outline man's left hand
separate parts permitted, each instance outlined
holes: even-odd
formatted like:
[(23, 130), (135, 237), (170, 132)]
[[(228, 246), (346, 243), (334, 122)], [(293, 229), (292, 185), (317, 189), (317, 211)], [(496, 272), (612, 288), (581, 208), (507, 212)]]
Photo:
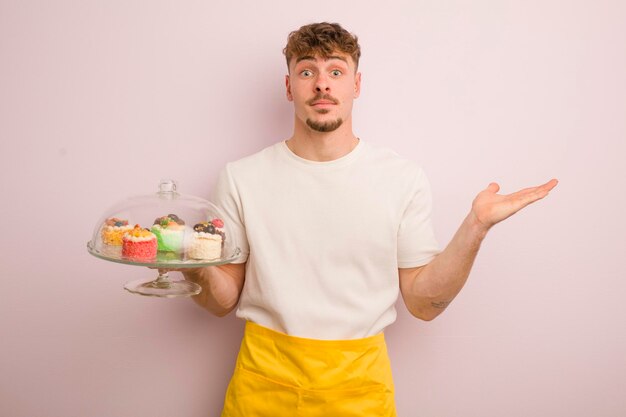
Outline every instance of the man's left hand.
[(559, 183), (555, 178), (546, 183), (535, 187), (528, 188), (506, 195), (496, 194), (501, 187), (496, 183), (492, 183), (484, 190), (477, 195), (473, 202), (471, 213), (478, 224), (487, 230), (496, 224), (506, 219), (525, 207), (545, 197)]

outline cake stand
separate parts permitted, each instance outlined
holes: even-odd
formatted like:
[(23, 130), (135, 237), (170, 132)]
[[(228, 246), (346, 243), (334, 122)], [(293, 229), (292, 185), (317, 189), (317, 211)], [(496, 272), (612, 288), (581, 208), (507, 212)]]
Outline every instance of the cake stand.
[[(195, 196), (180, 194), (177, 190), (177, 183), (172, 180), (161, 180), (158, 193), (128, 198), (106, 210), (97, 223), (91, 240), (87, 242), (87, 249), (90, 254), (102, 260), (129, 265), (147, 267), (159, 272), (154, 280), (132, 280), (123, 287), (128, 291), (139, 295), (170, 298), (175, 297), (187, 297), (199, 294), (202, 288), (197, 284), (186, 280), (172, 280), (167, 273), (173, 270), (181, 271), (185, 269), (222, 265), (233, 262), (241, 252), (234, 241), (228, 224), (224, 224), (222, 212), (211, 202)], [(127, 256), (123, 252), (122, 237), (134, 224), (151, 232), (143, 231), (146, 235), (159, 234), (158, 249), (155, 255), (145, 259)], [(215, 240), (221, 240), (220, 256), (209, 259), (194, 259), (188, 249), (198, 235), (197, 230), (207, 230), (207, 225)], [(165, 239), (161, 234), (169, 225), (177, 240), (176, 245), (167, 246)]]

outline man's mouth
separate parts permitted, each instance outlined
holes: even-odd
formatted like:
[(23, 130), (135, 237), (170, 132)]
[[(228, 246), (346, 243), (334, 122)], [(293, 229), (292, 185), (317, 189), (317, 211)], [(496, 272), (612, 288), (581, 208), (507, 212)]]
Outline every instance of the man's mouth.
[(331, 96), (327, 95), (322, 95), (324, 96), (317, 96), (307, 102), (308, 105), (313, 106), (321, 106), (334, 105), (339, 104), (337, 100)]

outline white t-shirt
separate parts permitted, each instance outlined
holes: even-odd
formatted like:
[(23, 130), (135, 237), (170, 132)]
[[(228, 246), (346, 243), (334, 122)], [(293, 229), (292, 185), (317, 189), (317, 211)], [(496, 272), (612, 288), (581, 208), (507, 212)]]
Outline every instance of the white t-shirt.
[(327, 162), (316, 162), (303, 159), (292, 153), (284, 142), (280, 142), (253, 155), (227, 165), (220, 174), (213, 198), (214, 202), (223, 210), (228, 232), (243, 252), (235, 263), (247, 262), (245, 282), (237, 312), (238, 317), (293, 336), (327, 340), (361, 338), (377, 334), (396, 319), (395, 303), (399, 294), (398, 269), (425, 265), (439, 252), (431, 224), (431, 199), (428, 181), (420, 168), (389, 150), (375, 147), (360, 140), (354, 150), (342, 158)]

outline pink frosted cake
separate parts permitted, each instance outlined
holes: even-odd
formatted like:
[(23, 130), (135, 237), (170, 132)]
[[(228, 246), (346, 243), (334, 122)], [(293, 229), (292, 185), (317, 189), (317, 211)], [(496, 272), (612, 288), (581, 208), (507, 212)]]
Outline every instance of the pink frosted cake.
[(142, 229), (138, 224), (132, 230), (128, 232), (123, 236), (122, 255), (124, 257), (137, 260), (151, 260), (155, 258), (157, 253), (157, 239), (155, 235), (146, 229)]
[(187, 246), (186, 251), (186, 256), (191, 259), (200, 260), (216, 260), (221, 258), (225, 235), (222, 229), (224, 222), (220, 219), (214, 219), (210, 222), (205, 222), (194, 225), (194, 234)]
[(122, 241), (123, 235), (127, 232), (133, 229), (133, 227), (129, 225), (127, 220), (120, 219), (113, 217), (107, 219), (104, 224), (101, 230), (101, 237), (104, 244), (115, 246), (122, 246)]

